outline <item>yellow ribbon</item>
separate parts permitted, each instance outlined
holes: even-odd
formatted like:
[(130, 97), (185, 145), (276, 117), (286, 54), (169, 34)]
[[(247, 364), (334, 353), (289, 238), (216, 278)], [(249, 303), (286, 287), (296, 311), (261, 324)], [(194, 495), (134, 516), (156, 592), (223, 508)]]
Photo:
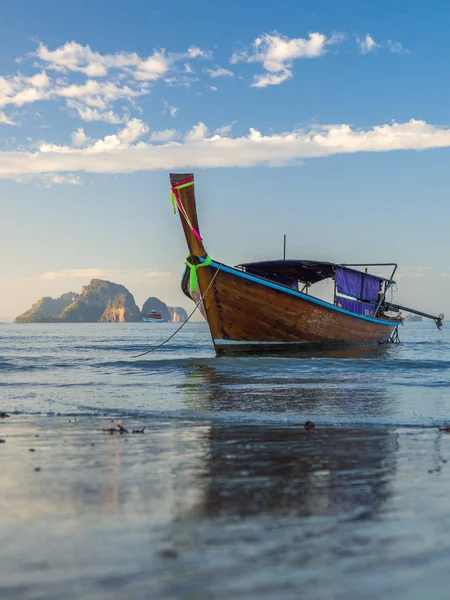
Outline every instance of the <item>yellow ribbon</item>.
[(198, 278), (197, 271), (200, 267), (204, 267), (210, 265), (212, 262), (212, 260), (208, 255), (201, 264), (195, 265), (186, 260), (185, 264), (190, 268), (190, 291), (192, 292), (196, 291), (197, 287)]

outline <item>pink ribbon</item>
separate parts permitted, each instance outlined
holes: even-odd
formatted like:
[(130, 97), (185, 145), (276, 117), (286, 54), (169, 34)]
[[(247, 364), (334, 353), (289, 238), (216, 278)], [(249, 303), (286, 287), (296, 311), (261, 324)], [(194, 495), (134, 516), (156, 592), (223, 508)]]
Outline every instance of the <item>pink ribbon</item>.
[(185, 210), (181, 202), (178, 190), (178, 186), (183, 186), (187, 184), (194, 183), (194, 179), (192, 176), (172, 184), (171, 183), (172, 193), (175, 198), (178, 207), (181, 214), (183, 215), (191, 230), (199, 242), (202, 242), (202, 238), (197, 230), (193, 226), (189, 219)]

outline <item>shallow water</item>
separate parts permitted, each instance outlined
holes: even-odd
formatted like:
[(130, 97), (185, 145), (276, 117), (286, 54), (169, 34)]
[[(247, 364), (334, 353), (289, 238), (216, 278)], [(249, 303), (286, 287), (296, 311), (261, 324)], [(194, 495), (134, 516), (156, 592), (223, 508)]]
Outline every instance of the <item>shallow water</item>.
[(326, 356), (300, 354), (296, 357), (215, 357), (206, 324), (189, 324), (167, 345), (153, 353), (135, 360), (131, 357), (166, 339), (178, 326), (169, 324), (0, 325), (1, 346), (0, 359), (0, 392), (4, 409), (25, 414), (73, 414), (132, 415), (155, 419), (185, 419), (256, 423), (303, 423), (306, 417), (321, 423), (340, 425), (355, 424), (422, 426), (440, 425), (450, 418), (448, 403), (450, 379), (450, 326), (438, 331), (432, 323), (407, 324), (400, 329), (402, 344), (328, 352)]
[[(450, 522), (450, 436), (437, 428), (450, 422), (450, 328), (438, 332), (431, 323), (417, 323), (401, 328), (402, 345), (330, 353), (326, 356), (215, 358), (205, 324), (188, 324), (168, 346), (133, 362), (130, 357), (167, 338), (176, 325), (0, 325), (0, 409), (12, 414), (0, 423), (2, 474), (0, 486), (0, 597), (10, 598), (256, 598), (415, 598), (448, 596), (450, 545), (447, 533)], [(110, 435), (101, 430), (114, 425), (110, 420), (119, 418), (131, 433)], [(301, 427), (308, 418), (317, 425), (312, 432)], [(130, 429), (145, 427), (145, 434), (132, 434)]]

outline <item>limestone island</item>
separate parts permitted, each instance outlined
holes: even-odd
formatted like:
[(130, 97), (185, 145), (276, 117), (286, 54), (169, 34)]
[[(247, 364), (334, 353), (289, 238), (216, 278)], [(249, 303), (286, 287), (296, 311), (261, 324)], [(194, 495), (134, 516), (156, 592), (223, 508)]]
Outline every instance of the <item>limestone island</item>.
[(85, 322), (114, 322), (118, 323), (129, 322), (142, 322), (144, 314), (154, 311), (160, 312), (163, 322), (184, 322), (187, 318), (187, 312), (182, 307), (170, 307), (156, 297), (151, 297), (147, 299), (142, 308), (142, 312), (136, 304), (133, 295), (122, 285), (99, 279), (92, 279), (89, 284), (83, 287), (80, 294), (72, 292), (65, 293), (58, 298), (43, 297), (15, 319), (14, 323), (55, 323), (66, 322), (70, 323)]

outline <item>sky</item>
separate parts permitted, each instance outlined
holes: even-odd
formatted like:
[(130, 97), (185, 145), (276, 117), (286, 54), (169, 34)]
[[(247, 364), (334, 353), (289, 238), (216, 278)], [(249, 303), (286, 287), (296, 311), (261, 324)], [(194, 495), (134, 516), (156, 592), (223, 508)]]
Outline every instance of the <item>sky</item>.
[(170, 305), (190, 306), (179, 286), (187, 252), (178, 217), (173, 216), (169, 195), (169, 172), (194, 172), (201, 233), (210, 257), (229, 264), (282, 257), (283, 234), (287, 234), (287, 257), (345, 262), (398, 262), (396, 300), (420, 309), (450, 314), (450, 168), (450, 81), (448, 73), (450, 5), (444, 2), (332, 0), (238, 1), (130, 0), (126, 1), (3, 0), (0, 40), (0, 319), (11, 320), (40, 298), (79, 290), (95, 276), (128, 286), (139, 305), (154, 294)]

